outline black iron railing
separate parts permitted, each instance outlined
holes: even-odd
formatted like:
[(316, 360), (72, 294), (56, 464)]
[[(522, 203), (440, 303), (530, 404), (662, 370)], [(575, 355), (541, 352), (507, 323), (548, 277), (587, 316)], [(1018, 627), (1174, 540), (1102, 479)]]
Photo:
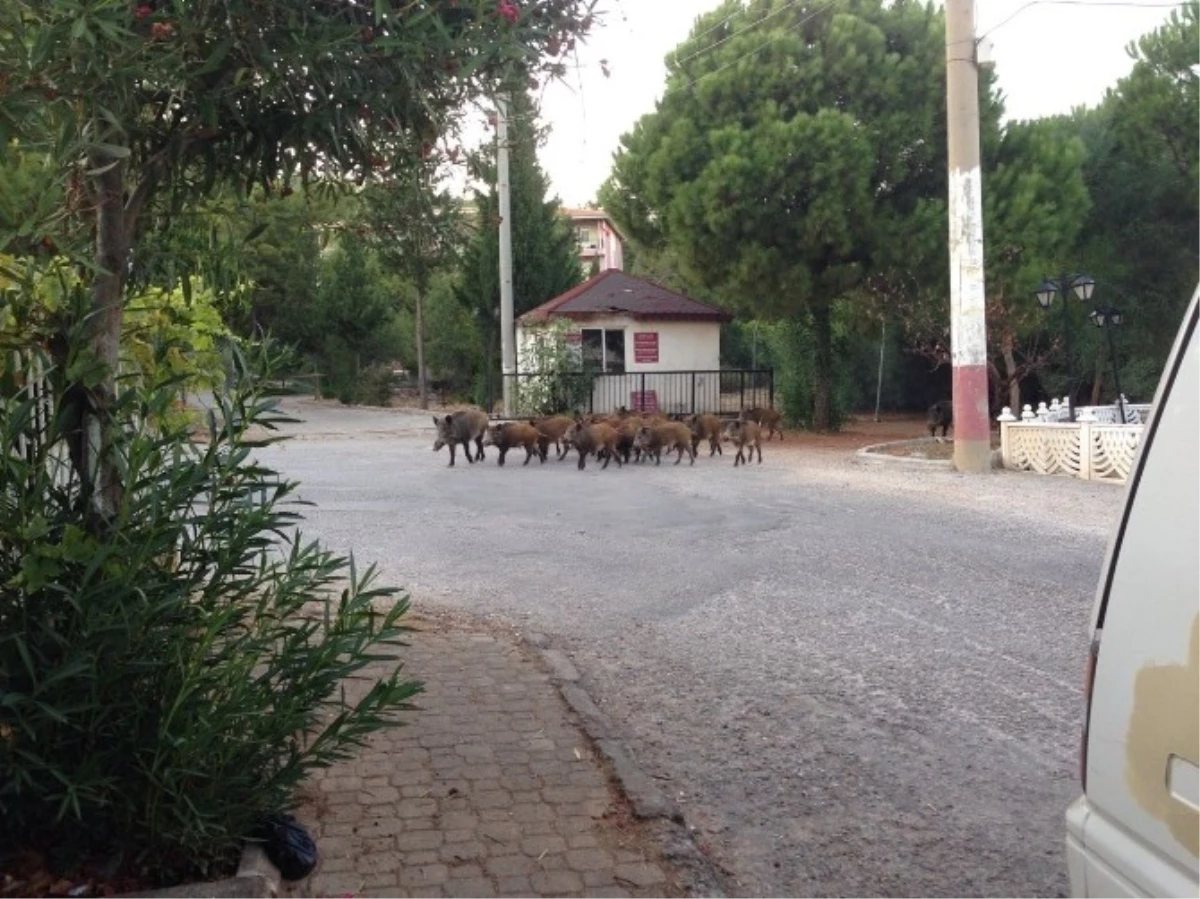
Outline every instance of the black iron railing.
[[(648, 413), (680, 414), (709, 413), (728, 415), (756, 407), (773, 407), (775, 399), (773, 369), (747, 370), (694, 370), (626, 373), (548, 372), (520, 372), (502, 377), (511, 387), (513, 398), (513, 415), (520, 418), (560, 413), (601, 414), (618, 412), (622, 409)], [(503, 392), (491, 398), (490, 410), (497, 418), (503, 415)]]

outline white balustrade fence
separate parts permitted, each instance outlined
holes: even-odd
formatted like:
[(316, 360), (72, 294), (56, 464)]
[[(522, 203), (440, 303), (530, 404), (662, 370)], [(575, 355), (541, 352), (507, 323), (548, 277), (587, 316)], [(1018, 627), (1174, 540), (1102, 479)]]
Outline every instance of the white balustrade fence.
[(1125, 404), (1127, 424), (1120, 424), (1119, 406), (1076, 407), (1076, 423), (1070, 423), (1067, 405), (1056, 400), (1048, 407), (1042, 403), (1036, 413), (1026, 404), (1018, 420), (1007, 406), (997, 420), (1001, 423), (1001, 452), (1005, 468), (1030, 471), (1042, 474), (1066, 474), (1084, 479), (1095, 479), (1124, 483), (1132, 469), (1151, 408), (1148, 404)]

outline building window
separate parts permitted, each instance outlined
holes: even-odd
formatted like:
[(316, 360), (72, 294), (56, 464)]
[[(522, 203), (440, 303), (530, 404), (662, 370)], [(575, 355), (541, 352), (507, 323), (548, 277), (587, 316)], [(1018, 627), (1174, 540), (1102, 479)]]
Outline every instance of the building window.
[(582, 362), (586, 368), (607, 373), (625, 373), (625, 333), (623, 329), (586, 329), (582, 330)]

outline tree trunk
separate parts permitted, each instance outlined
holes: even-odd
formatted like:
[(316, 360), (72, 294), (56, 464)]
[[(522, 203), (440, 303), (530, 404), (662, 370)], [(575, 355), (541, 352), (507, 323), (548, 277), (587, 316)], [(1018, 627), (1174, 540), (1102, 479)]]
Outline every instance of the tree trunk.
[(111, 407), (115, 399), (115, 382), (118, 371), (122, 314), (122, 291), (128, 256), (124, 202), (124, 163), (94, 151), (89, 156), (89, 165), (94, 169), (110, 168), (95, 176), (96, 232), (95, 255), (96, 270), (92, 284), (92, 311), (87, 324), (88, 345), (96, 360), (105, 367), (103, 381), (90, 392), (89, 406), (82, 419), (84, 425), (79, 457), (75, 462), (82, 483), (90, 488), (93, 511), (105, 523), (115, 516), (121, 500), (123, 487), (117, 466), (108, 452)]
[(1009, 395), (1009, 406), (1015, 414), (1019, 414), (1021, 407), (1021, 396), (1020, 383), (1014, 351), (1014, 340), (1011, 334), (1002, 335), (1001, 344), (1002, 354), (1006, 370), (1005, 376)]
[(425, 363), (423, 317), (423, 307), (425, 286), (422, 279), (418, 284), (415, 302), (414, 317), (417, 371), (419, 392), (420, 409), (428, 409), (428, 381)]
[(813, 370), (813, 429), (820, 431), (829, 431), (832, 424), (832, 336), (831, 313), (829, 305), (820, 303), (813, 310), (814, 335)]

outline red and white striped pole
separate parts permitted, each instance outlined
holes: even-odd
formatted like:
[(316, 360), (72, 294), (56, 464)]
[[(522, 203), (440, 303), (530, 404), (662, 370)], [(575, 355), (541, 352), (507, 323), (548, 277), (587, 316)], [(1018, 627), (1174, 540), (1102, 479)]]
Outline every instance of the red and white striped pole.
[(988, 387), (978, 93), (978, 78), (973, 0), (945, 0), (946, 35), (950, 280), (953, 393), (954, 465), (960, 472), (985, 472), (991, 469), (990, 424), (988, 413)]

